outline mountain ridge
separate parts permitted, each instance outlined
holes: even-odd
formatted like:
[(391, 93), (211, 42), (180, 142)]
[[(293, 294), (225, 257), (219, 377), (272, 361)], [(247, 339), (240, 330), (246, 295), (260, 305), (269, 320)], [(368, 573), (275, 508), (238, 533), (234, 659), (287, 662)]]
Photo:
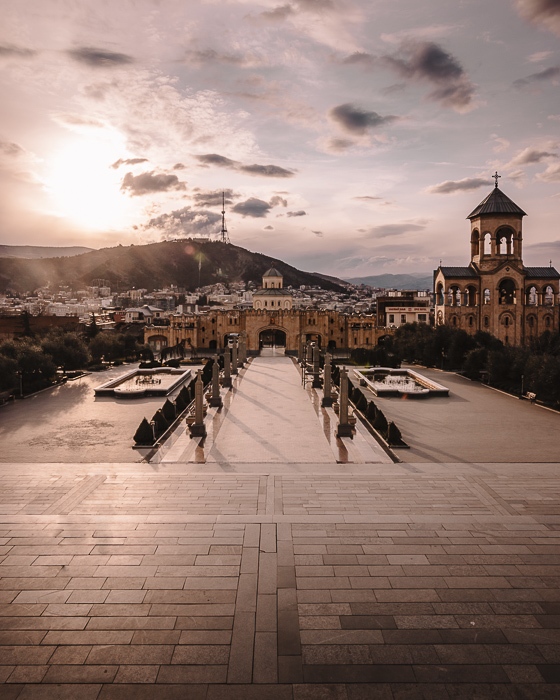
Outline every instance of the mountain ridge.
[(44, 287), (68, 286), (75, 290), (90, 286), (95, 279), (106, 279), (114, 290), (144, 288), (151, 291), (172, 284), (190, 291), (198, 287), (218, 283), (247, 282), (251, 281), (260, 285), (262, 274), (271, 267), (275, 267), (283, 274), (285, 286), (316, 285), (336, 291), (345, 292), (344, 282), (338, 283), (298, 269), (280, 260), (233, 245), (215, 241), (202, 241), (195, 239), (183, 239), (141, 245), (119, 246), (92, 251), (71, 257), (40, 258), (30, 259), (7, 257), (0, 258), (0, 291), (12, 290), (16, 292), (31, 291)]
[(40, 259), (60, 257), (71, 257), (96, 250), (95, 249), (83, 246), (45, 246), (23, 245), (2, 245), (0, 247), (0, 257), (31, 259)]

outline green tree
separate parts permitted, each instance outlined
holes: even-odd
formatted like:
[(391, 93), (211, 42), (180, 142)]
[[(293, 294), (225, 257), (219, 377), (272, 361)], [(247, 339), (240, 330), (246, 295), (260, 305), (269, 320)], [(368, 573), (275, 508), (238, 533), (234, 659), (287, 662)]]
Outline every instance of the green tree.
[(66, 332), (59, 329), (50, 332), (41, 342), (41, 347), (44, 353), (50, 356), (57, 366), (62, 366), (68, 370), (73, 370), (80, 369), (86, 366), (90, 360), (90, 356), (87, 345), (84, 343), (79, 334), (72, 332)]

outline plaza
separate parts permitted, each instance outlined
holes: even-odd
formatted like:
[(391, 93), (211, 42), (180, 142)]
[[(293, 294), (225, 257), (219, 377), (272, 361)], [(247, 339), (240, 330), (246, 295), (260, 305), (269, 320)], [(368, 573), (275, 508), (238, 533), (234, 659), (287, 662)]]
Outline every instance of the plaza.
[(161, 396), (126, 401), (94, 398), (94, 388), (108, 377), (93, 376), (1, 408), (3, 454), (0, 472), (0, 698), (189, 698), (211, 700), (246, 698), (359, 700), (367, 698), (557, 698), (560, 694), (560, 516), (558, 414), (447, 373), (421, 370), (450, 389), (450, 396), (421, 400), (375, 399), (389, 420), (396, 421), (411, 449), (388, 454), (358, 420), (354, 438), (335, 438), (336, 413), (321, 406), (321, 390), (304, 384), (294, 360), (269, 349), (251, 361), (222, 393), (224, 408), (208, 408), (206, 438), (190, 438), (183, 424), (158, 451), (134, 451), (131, 438), (138, 422), (161, 406)]

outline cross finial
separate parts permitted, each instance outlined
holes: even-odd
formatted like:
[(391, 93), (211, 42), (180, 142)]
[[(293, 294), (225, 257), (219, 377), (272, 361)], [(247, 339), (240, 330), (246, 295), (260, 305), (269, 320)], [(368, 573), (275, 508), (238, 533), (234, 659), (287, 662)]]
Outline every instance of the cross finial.
[(495, 186), (497, 189), (498, 185), (498, 179), (501, 178), (501, 177), (496, 170), (495, 175), (491, 176), (495, 179)]

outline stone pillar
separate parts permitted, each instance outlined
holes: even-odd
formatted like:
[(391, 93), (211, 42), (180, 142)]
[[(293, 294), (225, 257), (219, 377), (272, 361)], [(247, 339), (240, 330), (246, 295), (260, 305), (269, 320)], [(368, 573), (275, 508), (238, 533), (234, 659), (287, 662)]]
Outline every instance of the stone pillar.
[(322, 406), (332, 406), (333, 401), (331, 395), (332, 391), (331, 370), (331, 355), (326, 352), (325, 357), (324, 374), (323, 389), (323, 393)]
[(313, 379), (312, 386), (315, 388), (320, 388), (322, 385), (320, 375), (320, 349), (318, 345), (314, 345), (312, 349), (312, 369)]
[(213, 407), (222, 407), (223, 403), (220, 395), (219, 376), (220, 369), (217, 355), (215, 355), (213, 359), (214, 363), (212, 367), (212, 395), (208, 404)]
[(222, 386), (228, 388), (232, 386), (231, 369), (231, 363), (230, 350), (226, 347), (223, 355), (224, 361), (224, 375), (222, 381)]
[(300, 336), (298, 346), (298, 361), (300, 365), (303, 363), (304, 357), (304, 352), (305, 344), (303, 338), (303, 336)]
[(247, 343), (245, 335), (241, 335), (239, 342), (239, 356), (238, 358), (240, 366), (243, 367), (247, 361)]
[(232, 360), (231, 375), (238, 375), (238, 340), (234, 338), (232, 345)]
[(207, 433), (204, 423), (204, 419), (203, 408), (204, 404), (203, 393), (202, 370), (198, 370), (195, 385), (195, 421), (189, 428), (191, 437), (205, 437)]
[(336, 437), (353, 437), (353, 429), (348, 420), (348, 374), (346, 368), (343, 368), (340, 372), (339, 405), (339, 422), (336, 434)]

